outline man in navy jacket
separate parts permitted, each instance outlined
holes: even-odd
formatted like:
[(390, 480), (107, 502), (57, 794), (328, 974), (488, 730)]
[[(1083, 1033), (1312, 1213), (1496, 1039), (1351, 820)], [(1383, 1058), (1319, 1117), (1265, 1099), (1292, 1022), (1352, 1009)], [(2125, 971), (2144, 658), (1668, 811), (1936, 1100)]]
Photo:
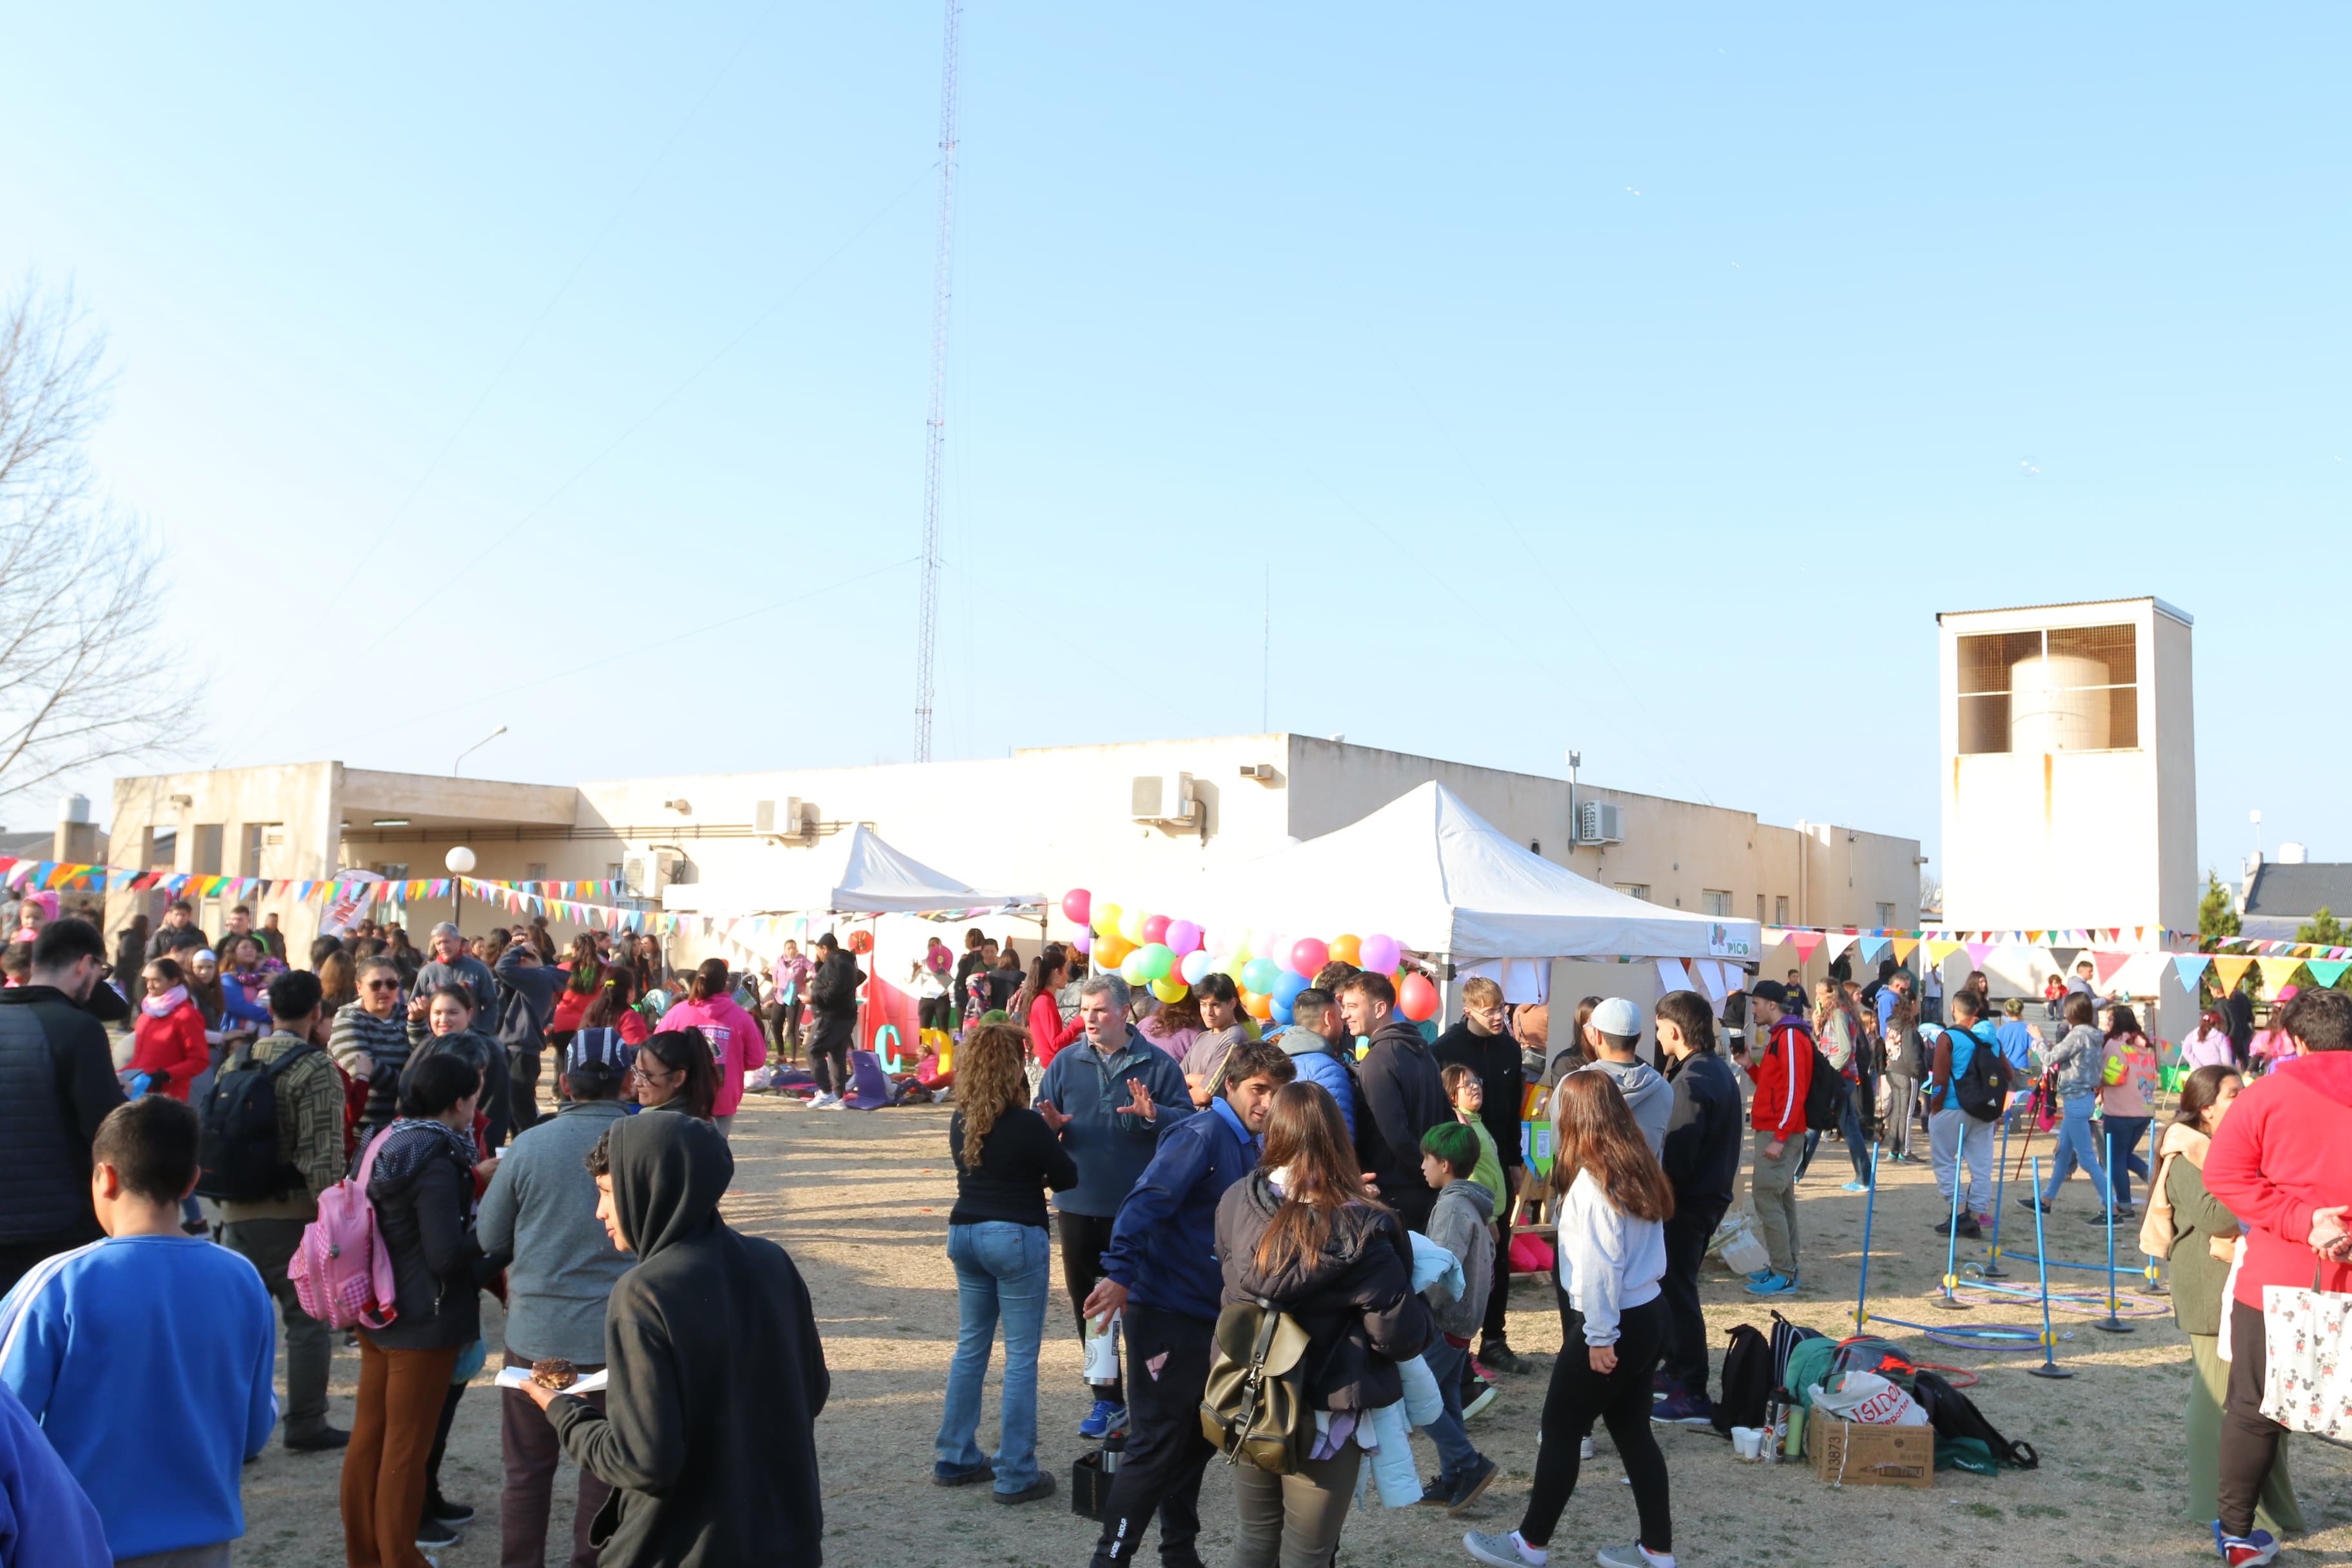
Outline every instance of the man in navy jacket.
[(1161, 1134), (1157, 1152), (1119, 1209), (1103, 1263), (1105, 1278), (1083, 1305), (1088, 1316), (1121, 1312), (1128, 1359), (1129, 1436), (1105, 1511), (1094, 1568), (1132, 1563), (1154, 1511), (1160, 1519), (1160, 1552), (1164, 1568), (1193, 1568), (1202, 1562), (1194, 1546), (1200, 1529), (1197, 1500), (1204, 1466), (1215, 1451), (1202, 1434), (1200, 1415), (1223, 1278), (1215, 1252), (1214, 1224), (1219, 1200), (1259, 1163), (1260, 1138), (1275, 1091), (1296, 1076), (1291, 1057), (1275, 1043), (1244, 1040), (1232, 1048), (1223, 1091), (1202, 1110)]

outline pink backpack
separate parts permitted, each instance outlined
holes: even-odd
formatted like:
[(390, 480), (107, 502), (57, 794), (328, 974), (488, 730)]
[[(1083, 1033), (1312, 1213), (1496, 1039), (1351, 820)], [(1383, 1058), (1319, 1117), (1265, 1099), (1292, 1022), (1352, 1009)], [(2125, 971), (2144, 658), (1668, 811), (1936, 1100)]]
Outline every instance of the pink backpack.
[(367, 1193), (375, 1157), (385, 1135), (381, 1130), (368, 1146), (356, 1177), (346, 1177), (319, 1197), (318, 1217), (309, 1224), (287, 1270), (302, 1310), (314, 1320), (337, 1329), (383, 1329), (396, 1318), (394, 1273)]

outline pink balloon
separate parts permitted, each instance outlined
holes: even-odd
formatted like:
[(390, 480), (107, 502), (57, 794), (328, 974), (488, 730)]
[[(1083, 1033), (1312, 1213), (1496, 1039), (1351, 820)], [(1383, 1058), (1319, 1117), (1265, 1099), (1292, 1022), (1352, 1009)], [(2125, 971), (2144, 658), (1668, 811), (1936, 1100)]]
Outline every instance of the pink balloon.
[(1083, 927), (1087, 924), (1090, 911), (1090, 892), (1084, 889), (1073, 889), (1066, 893), (1061, 902), (1061, 908), (1066, 919)]
[(1418, 1023), (1432, 1017), (1436, 1012), (1439, 1001), (1436, 990), (1428, 979), (1417, 973), (1407, 975), (1399, 995), (1399, 1009), (1407, 1019)]
[(1145, 920), (1143, 928), (1145, 946), (1156, 942), (1164, 942), (1165, 934), (1171, 922), (1165, 915), (1151, 915)]
[(1290, 939), (1276, 932), (1269, 932), (1251, 946), (1254, 955), (1275, 960), (1278, 971), (1286, 965), (1290, 947)]
[(1328, 945), (1319, 939), (1308, 937), (1299, 939), (1292, 947), (1289, 953), (1290, 966), (1294, 973), (1311, 980), (1328, 960)]
[(1385, 934), (1376, 933), (1362, 939), (1360, 952), (1360, 967), (1382, 974), (1393, 973), (1402, 962), (1401, 945), (1392, 938)]
[(1176, 920), (1169, 922), (1161, 940), (1181, 958), (1202, 948), (1202, 929), (1189, 921)]
[(1090, 932), (1083, 931), (1071, 940), (1076, 952), (1084, 957), (1090, 952), (1095, 941)]

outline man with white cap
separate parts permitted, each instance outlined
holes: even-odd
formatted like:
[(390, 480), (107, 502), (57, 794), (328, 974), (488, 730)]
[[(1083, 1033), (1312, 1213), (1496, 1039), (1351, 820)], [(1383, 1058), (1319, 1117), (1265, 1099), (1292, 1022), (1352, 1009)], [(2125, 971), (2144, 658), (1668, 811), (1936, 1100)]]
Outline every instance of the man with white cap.
[(1629, 999), (1610, 996), (1596, 1005), (1589, 1020), (1593, 1036), (1596, 1059), (1579, 1070), (1602, 1072), (1618, 1085), (1654, 1157), (1661, 1152), (1673, 1104), (1672, 1088), (1659, 1073), (1640, 1060), (1635, 1051), (1643, 1030), (1641, 1012)]
[(485, 1037), (499, 1037), (502, 996), (489, 967), (469, 952), (457, 925), (445, 921), (435, 925), (429, 940), (433, 959), (422, 966), (411, 989), (412, 995), (429, 995), (436, 987), (449, 984), (464, 985), (478, 999), (472, 1026)]

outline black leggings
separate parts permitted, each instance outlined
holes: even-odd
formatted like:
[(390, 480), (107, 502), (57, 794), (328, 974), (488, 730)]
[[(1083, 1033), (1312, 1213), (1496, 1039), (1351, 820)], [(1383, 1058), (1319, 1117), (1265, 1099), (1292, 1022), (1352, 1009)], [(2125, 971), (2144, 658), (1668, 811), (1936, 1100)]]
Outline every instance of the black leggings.
[(1530, 1496), (1519, 1531), (1530, 1546), (1547, 1545), (1576, 1486), (1580, 1469), (1579, 1443), (1597, 1415), (1606, 1426), (1633, 1489), (1640, 1520), (1640, 1544), (1657, 1553), (1672, 1552), (1672, 1534), (1668, 1472), (1651, 1426), (1652, 1377), (1662, 1358), (1667, 1330), (1667, 1311), (1662, 1297), (1621, 1312), (1616, 1369), (1605, 1375), (1592, 1372), (1584, 1344), (1582, 1314), (1569, 1312), (1569, 1332), (1554, 1367), (1541, 1419), (1542, 1436)]
[[(1056, 1210), (1055, 1220), (1066, 1287), (1070, 1296), (1082, 1345), (1085, 1339), (1084, 1301), (1103, 1276), (1100, 1258), (1112, 1240), (1115, 1216), (1091, 1216)], [(1122, 1384), (1115, 1384), (1099, 1389), (1096, 1397), (1124, 1405)]]

